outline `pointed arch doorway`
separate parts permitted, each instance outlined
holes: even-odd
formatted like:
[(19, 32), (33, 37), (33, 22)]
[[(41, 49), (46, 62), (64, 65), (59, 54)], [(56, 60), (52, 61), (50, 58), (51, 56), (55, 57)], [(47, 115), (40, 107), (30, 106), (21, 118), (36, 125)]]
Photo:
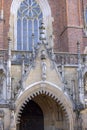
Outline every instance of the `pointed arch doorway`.
[(43, 113), (41, 109), (37, 103), (36, 103), (32, 100), (30, 100), (27, 104), (25, 108), (22, 112), (21, 117), (19, 128), (19, 130), (44, 130), (44, 120)]
[(66, 115), (66, 111), (64, 109), (61, 105), (61, 104), (56, 102), (53, 98), (48, 95), (44, 94), (40, 94), (36, 96), (30, 100), (27, 100), (27, 103), (22, 107), (20, 117), (20, 122), (21, 123), (17, 124), (17, 130), (67, 130), (65, 129), (69, 130), (69, 124), (68, 119)]

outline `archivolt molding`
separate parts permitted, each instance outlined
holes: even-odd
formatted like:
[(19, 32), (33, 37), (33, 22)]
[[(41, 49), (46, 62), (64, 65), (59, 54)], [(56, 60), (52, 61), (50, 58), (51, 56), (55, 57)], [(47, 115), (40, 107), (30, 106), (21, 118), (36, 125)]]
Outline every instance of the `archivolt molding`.
[(34, 99), (34, 97), (35, 97), (41, 94), (44, 94), (50, 97), (60, 105), (62, 109), (65, 113), (68, 121), (69, 121), (70, 126), (70, 130), (73, 130), (73, 108), (72, 104), (70, 100), (67, 96), (67, 95), (63, 93), (63, 92), (59, 87), (48, 82), (45, 82), (45, 84), (41, 82), (37, 82), (39, 83), (35, 83), (35, 84), (30, 86), (20, 95), (19, 96), (16, 102), (16, 123), (19, 123), (20, 121), (20, 119), (22, 111), (29, 100)]
[[(17, 23), (16, 25), (17, 19), (17, 10), (19, 9), (20, 5), (23, 0), (13, 0), (12, 5), (11, 3), (10, 16), (10, 22), (9, 20), (10, 27), (9, 32), (9, 36), (14, 44), (12, 47), (13, 48), (17, 49), (16, 48), (15, 42), (16, 43), (17, 43), (16, 39), (17, 35), (16, 29), (17, 31), (17, 25), (16, 27)], [(43, 19), (46, 29), (47, 36), (50, 37), (52, 34), (53, 30), (52, 29), (52, 25), (53, 19), (51, 15), (51, 9), (47, 0), (36, 0), (39, 5), (40, 5), (43, 15)]]

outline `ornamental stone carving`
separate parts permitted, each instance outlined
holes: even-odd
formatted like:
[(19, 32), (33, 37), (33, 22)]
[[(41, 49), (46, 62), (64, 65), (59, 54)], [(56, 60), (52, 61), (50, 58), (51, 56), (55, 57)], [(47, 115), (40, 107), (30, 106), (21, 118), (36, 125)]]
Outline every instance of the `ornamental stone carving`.
[(4, 99), (3, 98), (3, 86), (5, 77), (4, 73), (2, 69), (0, 69), (0, 100)]
[(10, 121), (11, 119), (10, 124), (10, 128), (16, 128), (15, 119), (15, 114), (13, 110), (12, 109), (11, 114)]
[(84, 77), (84, 83), (85, 93), (87, 93), (87, 71)]
[(41, 62), (42, 74), (42, 79), (43, 81), (46, 80), (46, 71), (47, 67), (45, 62), (43, 61)]

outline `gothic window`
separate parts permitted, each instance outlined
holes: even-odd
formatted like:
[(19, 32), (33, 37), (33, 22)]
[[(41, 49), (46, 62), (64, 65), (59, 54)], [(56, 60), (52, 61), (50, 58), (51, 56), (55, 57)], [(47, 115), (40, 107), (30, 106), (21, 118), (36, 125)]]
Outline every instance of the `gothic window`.
[(85, 9), (85, 23), (87, 26), (87, 6)]
[[(35, 47), (37, 43), (39, 40), (39, 28), (42, 21), (42, 16), (43, 18), (42, 14), (39, 4), (34, 0), (24, 0), (21, 4), (19, 10), (18, 8), (17, 17), (17, 50), (29, 50), (31, 51), (33, 46)], [(32, 40), (32, 35), (33, 37), (33, 43)], [(34, 33), (34, 37), (33, 35)]]
[(84, 77), (84, 83), (85, 93), (87, 93), (87, 71)]
[(85, 28), (85, 33), (87, 37), (87, 5), (84, 10), (84, 16)]

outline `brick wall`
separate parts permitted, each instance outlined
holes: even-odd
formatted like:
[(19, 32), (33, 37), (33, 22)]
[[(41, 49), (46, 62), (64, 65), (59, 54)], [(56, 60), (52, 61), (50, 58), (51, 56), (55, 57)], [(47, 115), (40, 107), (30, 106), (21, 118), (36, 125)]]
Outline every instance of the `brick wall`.
[(49, 3), (51, 8), (52, 14), (53, 19), (54, 17), (53, 28), (54, 42), (54, 50), (57, 51), (61, 51), (61, 36), (60, 36), (63, 31), (64, 27), (65, 28), (67, 20), (66, 13), (66, 1), (64, 0), (59, 0), (61, 1), (57, 0), (53, 1), (54, 0), (49, 0)]
[(3, 42), (4, 44), (3, 39), (3, 21), (0, 21), (0, 49), (4, 48), (3, 47)]
[[(4, 15), (3, 20), (0, 21), (0, 49), (3, 48), (1, 49), (6, 49), (8, 46), (8, 39), (7, 41), (8, 36), (9, 24), (10, 8), (10, 6), (12, 1), (10, 0), (7, 1), (3, 0), (3, 14), (4, 14), (3, 17)], [(1, 12), (1, 7), (2, 9), (1, 5), (0, 3), (0, 12)], [(0, 2), (1, 3), (2, 0), (0, 0)]]
[(5, 21), (4, 28), (4, 48), (7, 48), (8, 46), (8, 39), (7, 41), (8, 37), (9, 25), (10, 9), (10, 8), (12, 0), (8, 0), (6, 3), (6, 0), (5, 0), (4, 7), (4, 17)]
[[(83, 8), (84, 6), (87, 2), (87, 0), (48, 0), (49, 4), (51, 8), (52, 13), (52, 17), (54, 18), (53, 26), (54, 44), (54, 50), (57, 51), (65, 51), (76, 52), (76, 45), (77, 41), (80, 41), (81, 45), (81, 50), (83, 51), (86, 44), (87, 39), (84, 40), (83, 35), (83, 31), (82, 27), (84, 23), (83, 20)], [(7, 41), (9, 28), (9, 24), (10, 8), (12, 0), (4, 1), (4, 15), (5, 23), (0, 23), (0, 47), (7, 48), (8, 46)], [(84, 41), (85, 43), (85, 44), (83, 43)], [(3, 46), (2, 44), (3, 42)]]
[[(66, 4), (67, 10), (66, 8), (67, 12), (67, 15), (66, 13), (67, 19), (67, 24), (65, 28), (67, 29), (64, 30), (64, 34), (62, 35), (67, 35), (62, 37), (66, 37), (62, 40), (65, 41), (65, 42), (62, 42), (61, 40), (62, 44), (63, 44), (67, 45), (64, 43), (67, 41), (68, 49), (69, 52), (75, 52), (77, 51), (76, 47), (77, 49), (77, 45), (76, 44), (78, 40), (81, 44), (81, 49), (82, 47), (81, 51), (83, 51), (83, 46), (82, 42), (83, 44), (82, 37), (82, 26), (81, 11), (81, 2), (78, 0), (71, 0), (73, 1), (67, 0)], [(67, 51), (63, 48), (62, 48), (64, 52), (65, 51)], [(63, 47), (63, 45), (61, 46)], [(67, 37), (67, 40), (66, 39)]]
[(51, 0), (49, 0), (49, 3), (51, 7), (52, 13), (53, 18), (54, 16), (53, 28), (53, 32), (55, 37), (54, 42), (55, 43), (54, 46), (55, 51), (63, 51), (76, 52), (77, 45), (76, 44), (78, 40), (81, 44), (81, 51), (82, 53), (84, 49), (83, 44), (83, 40), (82, 36), (83, 38), (82, 27), (83, 23), (82, 16), (81, 11), (82, 13), (82, 2), (79, 0), (70, 0), (72, 1), (68, 0), (67, 1), (63, 0), (60, 0), (62, 1), (56, 0), (55, 2)]

